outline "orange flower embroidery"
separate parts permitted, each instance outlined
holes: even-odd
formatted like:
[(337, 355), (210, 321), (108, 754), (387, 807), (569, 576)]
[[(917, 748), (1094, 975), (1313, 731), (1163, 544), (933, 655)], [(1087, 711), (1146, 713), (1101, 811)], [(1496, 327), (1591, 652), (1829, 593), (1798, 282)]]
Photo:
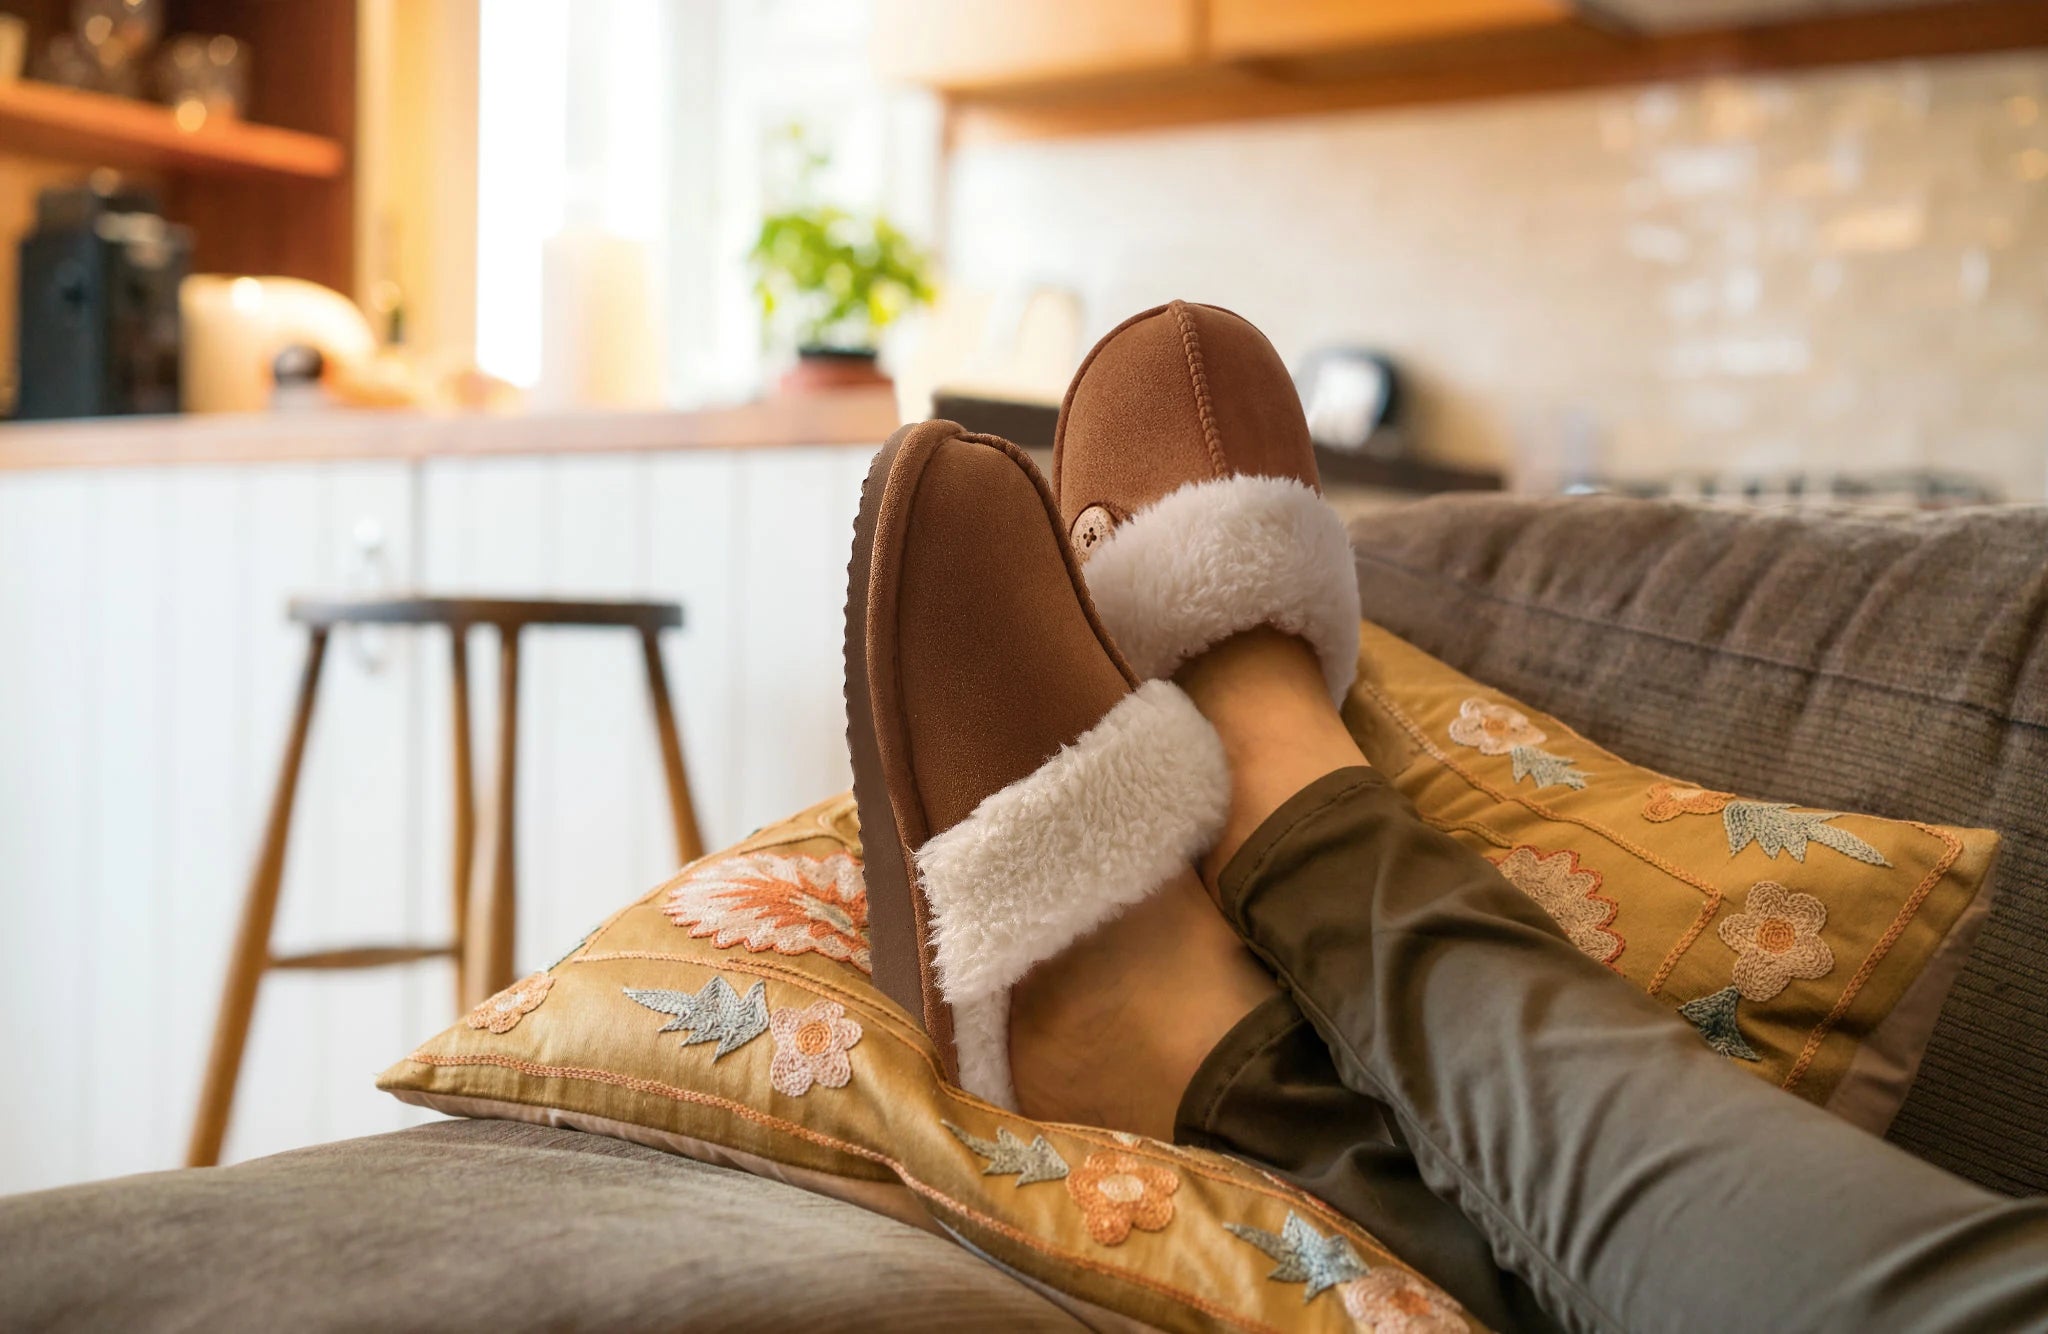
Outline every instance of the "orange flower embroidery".
[(1089, 1233), (1097, 1243), (1112, 1246), (1124, 1243), (1133, 1228), (1154, 1232), (1164, 1229), (1174, 1218), (1173, 1196), (1180, 1186), (1178, 1175), (1168, 1168), (1145, 1162), (1130, 1154), (1106, 1151), (1092, 1154), (1065, 1179), (1068, 1193), (1080, 1208)]
[(1473, 697), (1462, 701), (1459, 717), (1450, 724), (1449, 736), (1458, 745), (1477, 748), (1483, 755), (1494, 756), (1506, 755), (1518, 747), (1539, 747), (1547, 738), (1547, 734), (1533, 725), (1523, 713), (1508, 706)]
[(1744, 911), (1724, 919), (1717, 928), (1720, 939), (1738, 954), (1732, 978), (1743, 998), (1762, 1003), (1780, 994), (1793, 978), (1814, 979), (1826, 975), (1835, 966), (1832, 950), (1819, 934), (1826, 919), (1826, 906), (1814, 896), (1790, 890), (1774, 881), (1754, 883), (1744, 903)]
[(1682, 814), (1719, 814), (1733, 798), (1731, 794), (1695, 787), (1659, 782), (1649, 787), (1642, 813), (1645, 819), (1657, 823), (1667, 822)]
[(770, 1015), (769, 1025), (776, 1047), (770, 1070), (770, 1084), (775, 1090), (795, 1098), (805, 1095), (814, 1084), (828, 1088), (843, 1088), (850, 1082), (852, 1071), (849, 1050), (860, 1041), (863, 1031), (859, 1022), (846, 1018), (844, 1007), (835, 1001), (819, 1000), (804, 1008), (779, 1010)]
[(555, 980), (551, 973), (541, 972), (529, 976), (484, 1001), (469, 1013), (465, 1021), (472, 1030), (487, 1030), (494, 1034), (506, 1033), (519, 1024), (523, 1017), (539, 1007), (551, 990)]
[(1575, 851), (1567, 849), (1549, 853), (1530, 845), (1521, 845), (1493, 861), (1504, 877), (1530, 897), (1554, 919), (1578, 949), (1598, 961), (1611, 964), (1625, 948), (1625, 939), (1609, 928), (1618, 911), (1618, 902), (1599, 893), (1604, 877), (1597, 871), (1580, 867)]
[(1459, 1304), (1446, 1293), (1414, 1273), (1382, 1265), (1361, 1278), (1345, 1283), (1339, 1289), (1346, 1310), (1363, 1334), (1464, 1334), (1468, 1327)]
[(844, 853), (818, 858), (758, 851), (704, 862), (683, 876), (667, 893), (662, 910), (676, 925), (689, 928), (692, 938), (709, 938), (720, 949), (743, 946), (751, 952), (773, 951), (787, 956), (815, 952), (870, 973), (866, 899), (859, 862)]

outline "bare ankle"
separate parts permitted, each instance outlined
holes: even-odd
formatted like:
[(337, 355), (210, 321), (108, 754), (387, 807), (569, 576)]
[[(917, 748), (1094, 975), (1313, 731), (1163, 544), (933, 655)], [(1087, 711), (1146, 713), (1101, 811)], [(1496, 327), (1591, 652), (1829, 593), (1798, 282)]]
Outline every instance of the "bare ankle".
[(1191, 873), (1170, 881), (1155, 895), (1028, 975), (1012, 992), (1010, 1033), (1013, 1080), (1020, 1110), (1036, 1119), (1076, 1122), (1170, 1139), (1181, 1096), (1200, 1064), (1230, 1028), (1275, 991), (1275, 984), (1242, 946)]
[(1270, 629), (1258, 629), (1228, 639), (1185, 665), (1175, 679), (1217, 731), (1224, 744), (1232, 778), (1231, 808), (1221, 837), (1199, 869), (1212, 890), (1223, 867), (1264, 820), (1301, 789), (1330, 772), (1367, 763), (1331, 701), (1316, 656), (1302, 640)]

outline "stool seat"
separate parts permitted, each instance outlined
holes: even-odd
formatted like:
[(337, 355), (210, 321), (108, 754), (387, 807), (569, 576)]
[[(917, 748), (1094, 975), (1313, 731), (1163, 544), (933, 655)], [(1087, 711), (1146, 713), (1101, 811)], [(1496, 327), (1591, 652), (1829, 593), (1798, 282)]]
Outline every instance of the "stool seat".
[(682, 607), (675, 602), (382, 594), (373, 596), (329, 596), (294, 598), (287, 610), (292, 621), (309, 626), (384, 624), (465, 626), (481, 624), (503, 629), (537, 625), (611, 626), (648, 630), (679, 628), (683, 623)]

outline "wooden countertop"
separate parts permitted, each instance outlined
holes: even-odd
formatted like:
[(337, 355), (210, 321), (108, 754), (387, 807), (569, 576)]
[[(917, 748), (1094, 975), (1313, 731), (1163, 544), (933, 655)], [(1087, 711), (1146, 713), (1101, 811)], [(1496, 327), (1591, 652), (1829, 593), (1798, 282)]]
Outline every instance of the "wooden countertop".
[(802, 445), (881, 444), (900, 423), (892, 390), (863, 390), (686, 411), (579, 412), (508, 415), (432, 415), (407, 411), (340, 410), (314, 413), (112, 418), (0, 425), (0, 470), (130, 467), (290, 461), (407, 460), (498, 455), (752, 449)]

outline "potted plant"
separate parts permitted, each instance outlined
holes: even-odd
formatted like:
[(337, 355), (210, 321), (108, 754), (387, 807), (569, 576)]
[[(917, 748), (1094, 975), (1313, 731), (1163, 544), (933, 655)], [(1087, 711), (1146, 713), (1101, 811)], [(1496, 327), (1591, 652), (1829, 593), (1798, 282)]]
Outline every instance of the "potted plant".
[(877, 367), (880, 332), (908, 311), (933, 301), (929, 255), (881, 213), (857, 213), (815, 200), (812, 184), (827, 159), (796, 131), (791, 136), (802, 154), (797, 175), (797, 206), (765, 216), (749, 256), (766, 344), (796, 347), (798, 364), (780, 380), (784, 393), (805, 393), (889, 382)]

